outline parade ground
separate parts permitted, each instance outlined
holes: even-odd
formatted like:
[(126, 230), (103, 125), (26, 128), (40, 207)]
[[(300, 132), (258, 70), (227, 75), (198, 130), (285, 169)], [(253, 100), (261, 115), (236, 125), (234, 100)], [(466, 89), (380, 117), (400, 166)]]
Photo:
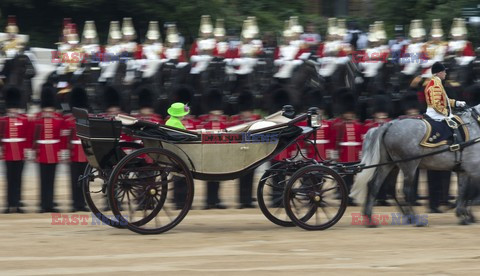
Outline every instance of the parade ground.
[[(289, 275), (300, 273), (307, 275), (413, 275), (458, 275), (480, 271), (480, 240), (478, 236), (480, 225), (459, 226), (452, 210), (439, 214), (427, 214), (424, 207), (417, 207), (417, 213), (428, 217), (428, 227), (418, 227), (392, 222), (391, 216), (399, 211), (394, 207), (375, 207), (375, 213), (389, 217), (387, 224), (376, 228), (367, 228), (361, 225), (352, 225), (352, 218), (361, 211), (359, 207), (348, 207), (341, 221), (326, 231), (311, 232), (298, 228), (284, 228), (273, 224), (264, 217), (259, 209), (236, 209), (237, 183), (233, 181), (221, 183), (222, 200), (231, 208), (224, 210), (202, 210), (204, 182), (197, 182), (194, 208), (178, 226), (165, 234), (144, 236), (125, 230), (94, 224), (90, 213), (75, 213), (88, 217), (84, 225), (52, 225), (52, 213), (36, 214), (38, 186), (34, 164), (29, 163), (26, 167), (23, 194), (26, 214), (0, 214), (0, 275), (80, 275), (85, 274), (100, 275), (151, 275), (156, 272), (171, 275)], [(56, 185), (56, 200), (63, 215), (69, 215), (69, 192), (65, 165), (60, 165)], [(1, 170), (0, 190), (4, 199), (4, 174)], [(420, 192), (424, 193), (422, 180)]]

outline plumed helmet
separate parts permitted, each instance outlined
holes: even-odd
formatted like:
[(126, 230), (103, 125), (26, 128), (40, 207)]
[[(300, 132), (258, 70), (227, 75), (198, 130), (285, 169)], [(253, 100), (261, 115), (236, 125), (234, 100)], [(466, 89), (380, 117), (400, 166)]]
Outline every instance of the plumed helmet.
[(140, 90), (138, 94), (138, 100), (139, 108), (153, 108), (155, 104), (155, 101), (153, 93), (151, 90), (145, 87), (141, 89)]
[(56, 93), (55, 89), (52, 85), (48, 84), (44, 84), (42, 87), (41, 96), (41, 108), (46, 108), (51, 107), (55, 108), (56, 106)]
[(104, 95), (103, 93), (105, 108), (107, 109), (113, 107), (120, 107), (121, 103), (121, 98), (119, 93), (115, 88), (111, 86), (107, 86), (104, 91)]
[(21, 90), (16, 87), (10, 87), (6, 89), (5, 94), (5, 102), (6, 108), (20, 108), (21, 106)]
[(80, 108), (88, 108), (88, 97), (86, 91), (83, 87), (76, 86), (71, 90), (70, 95), (70, 106), (71, 108), (75, 107)]

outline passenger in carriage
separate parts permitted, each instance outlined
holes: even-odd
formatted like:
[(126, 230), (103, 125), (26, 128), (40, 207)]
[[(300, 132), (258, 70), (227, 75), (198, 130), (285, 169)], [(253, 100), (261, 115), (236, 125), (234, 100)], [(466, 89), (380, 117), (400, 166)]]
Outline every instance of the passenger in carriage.
[[(214, 89), (209, 91), (206, 98), (205, 97), (207, 111), (208, 109), (210, 114), (202, 116), (203, 122), (197, 127), (198, 129), (217, 130), (219, 131), (225, 129), (227, 126), (227, 121), (226, 116), (223, 115), (224, 104), (223, 100), (223, 96), (220, 90)], [(220, 182), (216, 181), (207, 181), (207, 193), (206, 204), (204, 209), (224, 209), (228, 208), (220, 201), (219, 194)]]

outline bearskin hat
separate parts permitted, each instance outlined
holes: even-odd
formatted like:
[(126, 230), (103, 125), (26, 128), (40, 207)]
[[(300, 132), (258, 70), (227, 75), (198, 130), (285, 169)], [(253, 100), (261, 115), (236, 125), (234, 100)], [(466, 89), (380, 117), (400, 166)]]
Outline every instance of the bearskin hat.
[(251, 110), (255, 109), (254, 108), (254, 97), (252, 93), (250, 91), (246, 90), (242, 92), (241, 92), (237, 100), (238, 111), (241, 112)]
[(105, 108), (107, 109), (113, 107), (120, 107), (121, 104), (121, 100), (119, 92), (113, 87), (111, 86), (107, 86), (104, 91), (103, 97), (104, 99)]
[(76, 86), (71, 90), (70, 95), (70, 107), (72, 108), (76, 107), (77, 108), (88, 108), (88, 97), (86, 92), (84, 88), (82, 87)]
[(282, 110), (283, 106), (291, 104), (290, 96), (289, 92), (285, 89), (283, 88), (279, 88), (272, 93), (272, 104), (270, 105), (271, 109), (270, 108), (271, 113), (274, 112), (278, 112), (276, 111)]
[(182, 85), (178, 87), (177, 87), (174, 92), (174, 102), (180, 102), (186, 104), (188, 104), (192, 102), (192, 98), (194, 94), (194, 92), (192, 88), (186, 85)]
[(420, 106), (418, 98), (415, 92), (409, 92), (402, 97), (401, 102), (403, 113), (406, 113), (407, 110), (416, 109), (420, 110)]
[(216, 110), (222, 110), (223, 112), (224, 106), (223, 95), (221, 91), (217, 89), (212, 89), (207, 93), (206, 102), (207, 100), (206, 105), (208, 112), (209, 112)]
[(391, 100), (388, 96), (384, 95), (375, 95), (372, 102), (372, 114), (379, 113), (386, 113), (390, 114), (391, 110)]
[(469, 105), (474, 106), (480, 104), (480, 84), (475, 84), (465, 89), (465, 93), (466, 95), (469, 99)]
[(155, 104), (155, 101), (154, 96), (151, 90), (145, 87), (144, 86), (138, 93), (138, 100), (139, 108), (153, 108)]
[(324, 100), (322, 91), (317, 89), (310, 89), (312, 90), (308, 90), (306, 94), (306, 101), (305, 105), (308, 107), (317, 107), (321, 109), (325, 109), (325, 102)]
[(343, 114), (353, 112), (351, 113), (356, 113), (356, 103), (355, 96), (350, 92), (344, 92), (340, 97), (340, 113)]
[(20, 108), (21, 106), (21, 96), (22, 98), (21, 91), (16, 87), (10, 87), (6, 89), (5, 94), (5, 104), (6, 108)]
[(56, 95), (55, 88), (52, 86), (48, 84), (44, 84), (42, 88), (41, 95), (41, 108), (53, 107), (54, 109), (56, 106)]

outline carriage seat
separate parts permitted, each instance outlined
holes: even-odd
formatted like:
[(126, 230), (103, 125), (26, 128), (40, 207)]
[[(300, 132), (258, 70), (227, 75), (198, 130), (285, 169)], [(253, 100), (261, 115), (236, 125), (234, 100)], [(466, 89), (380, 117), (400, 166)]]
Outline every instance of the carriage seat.
[(121, 121), (128, 133), (126, 134), (142, 138), (176, 142), (183, 141), (201, 141), (201, 136), (199, 133), (187, 130), (180, 129), (172, 127), (138, 119), (127, 115), (120, 114), (115, 117), (116, 120)]
[(226, 128), (226, 132), (249, 132), (253, 131), (257, 132), (266, 129), (270, 128), (277, 125), (285, 125), (292, 120), (283, 116), (282, 115), (282, 110), (273, 114), (262, 119)]

